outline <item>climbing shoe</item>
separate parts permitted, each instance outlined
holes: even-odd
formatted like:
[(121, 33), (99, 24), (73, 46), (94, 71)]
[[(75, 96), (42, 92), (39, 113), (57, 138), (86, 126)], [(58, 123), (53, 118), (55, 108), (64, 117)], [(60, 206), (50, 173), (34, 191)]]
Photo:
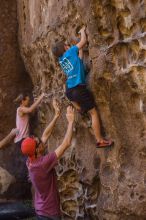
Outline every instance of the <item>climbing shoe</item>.
[(96, 143), (96, 148), (103, 148), (110, 147), (115, 144), (114, 143), (114, 142), (110, 140), (106, 140), (104, 139)]

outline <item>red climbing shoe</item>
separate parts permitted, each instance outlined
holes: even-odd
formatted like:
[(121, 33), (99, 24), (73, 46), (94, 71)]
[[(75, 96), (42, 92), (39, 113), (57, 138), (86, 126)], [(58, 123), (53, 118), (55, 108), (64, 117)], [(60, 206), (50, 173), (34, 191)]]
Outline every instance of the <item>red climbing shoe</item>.
[(114, 142), (110, 140), (106, 140), (104, 139), (102, 140), (98, 142), (97, 141), (96, 148), (104, 148), (112, 146), (114, 143)]

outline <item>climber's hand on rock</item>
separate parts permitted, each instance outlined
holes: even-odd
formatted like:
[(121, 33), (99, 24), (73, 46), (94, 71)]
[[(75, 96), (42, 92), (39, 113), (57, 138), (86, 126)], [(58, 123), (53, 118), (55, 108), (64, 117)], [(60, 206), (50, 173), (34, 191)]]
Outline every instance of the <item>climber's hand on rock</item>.
[(60, 116), (60, 107), (58, 101), (54, 98), (52, 103), (53, 105), (53, 107), (55, 111), (55, 116), (58, 117)]
[(85, 25), (79, 32), (81, 36), (80, 42), (77, 44), (76, 45), (79, 49), (79, 50), (84, 47), (87, 42), (87, 36), (85, 30)]
[(40, 97), (43, 99), (45, 95), (45, 93), (43, 92)]
[(78, 33), (81, 34), (81, 33), (86, 31), (86, 27), (84, 26), (83, 26)]
[(72, 106), (68, 106), (67, 109), (66, 117), (68, 122), (69, 123), (73, 123), (75, 118), (75, 112), (73, 107)]

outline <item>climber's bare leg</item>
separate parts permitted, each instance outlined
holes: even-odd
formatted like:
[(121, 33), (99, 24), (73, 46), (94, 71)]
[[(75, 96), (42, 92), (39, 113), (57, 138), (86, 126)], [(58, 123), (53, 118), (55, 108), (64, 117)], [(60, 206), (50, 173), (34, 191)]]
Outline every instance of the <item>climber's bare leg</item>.
[(90, 110), (89, 111), (88, 113), (90, 114), (92, 122), (92, 128), (97, 142), (101, 141), (103, 139), (100, 131), (101, 127), (100, 129), (100, 123), (98, 114), (96, 109), (94, 108)]
[(97, 147), (101, 148), (105, 147), (110, 146), (113, 144), (113, 141), (109, 140), (105, 140), (102, 136), (101, 134), (101, 130), (99, 118), (96, 108), (92, 108), (94, 109), (89, 110), (89, 113), (91, 117), (92, 123), (92, 127), (97, 143)]

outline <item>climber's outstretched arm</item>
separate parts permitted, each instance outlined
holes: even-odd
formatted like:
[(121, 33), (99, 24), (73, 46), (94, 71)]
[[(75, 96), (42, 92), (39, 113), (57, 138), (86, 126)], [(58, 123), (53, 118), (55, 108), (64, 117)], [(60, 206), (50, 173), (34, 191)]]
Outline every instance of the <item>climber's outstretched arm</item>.
[(79, 55), (80, 59), (83, 59), (83, 48), (79, 49)]
[(42, 100), (44, 96), (44, 93), (42, 93), (34, 103), (29, 107), (21, 107), (20, 112), (20, 114), (27, 114), (31, 113), (35, 110)]
[(2, 148), (11, 142), (15, 137), (18, 131), (18, 129), (14, 128), (16, 129), (12, 129), (10, 133), (3, 139), (0, 141), (0, 148)]
[(83, 47), (86, 43), (87, 41), (87, 37), (85, 31), (85, 27), (83, 27), (79, 32), (81, 35), (81, 39), (79, 43), (75, 45), (80, 49), (83, 48)]

